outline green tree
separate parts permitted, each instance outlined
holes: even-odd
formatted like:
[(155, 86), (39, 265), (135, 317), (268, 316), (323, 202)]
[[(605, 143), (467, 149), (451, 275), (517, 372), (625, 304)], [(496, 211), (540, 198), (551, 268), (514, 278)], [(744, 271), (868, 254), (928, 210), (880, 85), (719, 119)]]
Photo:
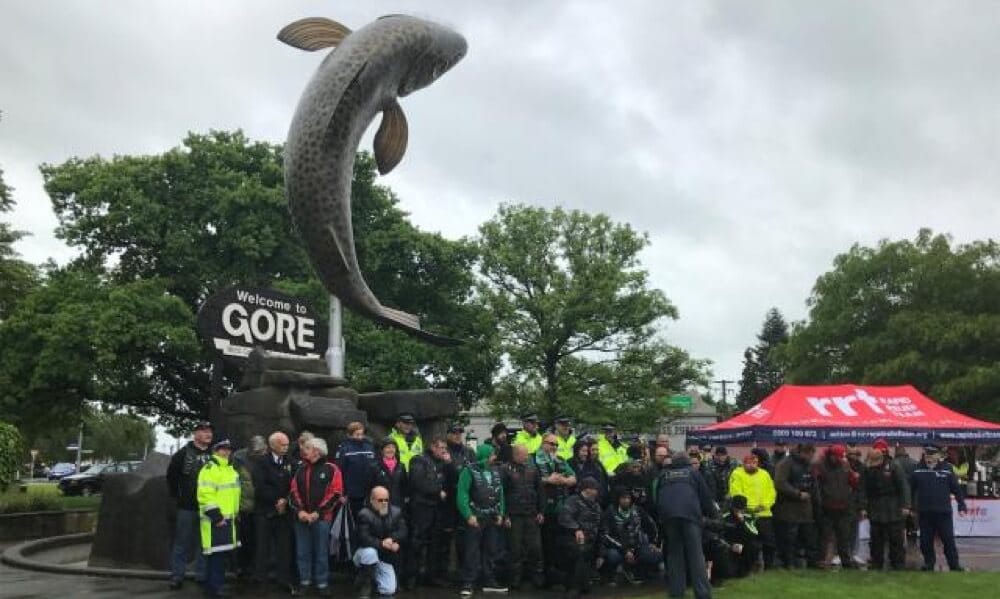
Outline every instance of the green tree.
[[(26, 294), (37, 282), (37, 272), (33, 266), (19, 258), (19, 254), (14, 249), (14, 244), (25, 236), (25, 232), (12, 229), (8, 223), (0, 221), (0, 321), (4, 320), (9, 314), (18, 300)], [(4, 183), (2, 167), (0, 169), (0, 214), (8, 212), (13, 208), (14, 202), (12, 189)]]
[(97, 460), (114, 460), (141, 459), (147, 450), (155, 447), (155, 432), (153, 427), (148, 421), (130, 414), (98, 411), (92, 411), (84, 418), (84, 447), (93, 450), (92, 457)]
[(757, 404), (768, 396), (784, 383), (784, 369), (777, 361), (774, 349), (788, 340), (788, 325), (777, 308), (771, 308), (767, 313), (761, 331), (757, 336), (757, 346), (747, 348), (744, 353), (744, 364), (739, 393), (736, 400), (736, 408), (742, 412)]
[(192, 314), (180, 299), (168, 293), (163, 279), (111, 282), (106, 274), (78, 267), (51, 271), (43, 284), (22, 300), (0, 329), (0, 416), (18, 425), (29, 440), (60, 422), (79, 422), (85, 402), (107, 401), (110, 405), (127, 405), (149, 415), (166, 413), (185, 418), (197, 418), (203, 397), (183, 384), (184, 376), (197, 367), (202, 350), (195, 336)]
[(958, 410), (996, 421), (1000, 414), (1000, 247), (992, 239), (954, 246), (949, 238), (924, 229), (913, 240), (881, 241), (875, 248), (856, 245), (835, 259), (833, 269), (818, 278), (809, 301), (809, 320), (796, 325), (787, 344), (778, 353), (787, 366), (788, 381), (803, 384), (855, 382), (865, 384), (912, 384), (924, 393)]
[[(211, 353), (194, 340), (194, 316), (201, 302), (214, 290), (234, 285), (272, 286), (313, 298), (325, 315), (326, 296), (316, 279), (291, 224), (284, 196), (280, 146), (248, 140), (241, 132), (213, 132), (207, 135), (189, 134), (181, 146), (159, 155), (75, 158), (58, 165), (43, 165), (41, 171), (59, 223), (57, 235), (82, 254), (72, 265), (51, 273), (40, 290), (28, 295), (7, 323), (0, 324), (0, 343), (11, 342), (0, 357), (0, 415), (40, 423), (58, 413), (79, 415), (82, 401), (96, 401), (110, 407), (129, 407), (172, 426), (208, 414)], [(488, 314), (473, 301), (475, 244), (421, 232), (410, 224), (390, 189), (375, 183), (375, 163), (368, 154), (358, 154), (352, 198), (353, 222), (359, 260), (372, 289), (385, 303), (419, 315), (429, 328), (472, 342), (453, 350), (427, 347), (394, 330), (386, 330), (348, 314), (344, 322), (348, 345), (347, 377), (359, 391), (436, 386), (455, 388), (467, 403), (489, 389), (497, 355), (490, 349), (495, 333)]]
[(584, 418), (630, 418), (623, 410), (643, 411), (665, 394), (682, 389), (689, 381), (703, 378), (706, 363), (693, 361), (684, 353), (656, 339), (656, 325), (663, 318), (677, 318), (676, 310), (661, 291), (649, 288), (647, 271), (642, 268), (637, 255), (648, 243), (647, 237), (602, 215), (591, 215), (578, 211), (548, 210), (520, 205), (502, 205), (495, 217), (480, 227), (480, 296), (495, 318), (508, 370), (500, 380), (493, 401), (496, 410), (511, 413), (531, 408), (550, 418), (565, 410)]

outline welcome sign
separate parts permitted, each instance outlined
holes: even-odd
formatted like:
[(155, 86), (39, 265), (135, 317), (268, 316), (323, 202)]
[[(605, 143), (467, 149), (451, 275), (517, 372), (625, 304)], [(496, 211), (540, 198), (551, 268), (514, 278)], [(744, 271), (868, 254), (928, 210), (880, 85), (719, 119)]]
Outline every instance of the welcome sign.
[(281, 355), (312, 358), (322, 357), (327, 347), (327, 328), (318, 320), (316, 312), (306, 301), (272, 289), (233, 287), (216, 292), (204, 302), (199, 310), (197, 320), (199, 334), (217, 351), (225, 356), (233, 358), (246, 358), (255, 347)]

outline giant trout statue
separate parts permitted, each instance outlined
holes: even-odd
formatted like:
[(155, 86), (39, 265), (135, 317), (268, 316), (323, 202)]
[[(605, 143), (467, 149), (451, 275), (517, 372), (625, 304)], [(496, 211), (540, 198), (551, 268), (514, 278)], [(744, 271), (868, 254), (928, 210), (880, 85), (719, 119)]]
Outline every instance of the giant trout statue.
[(467, 44), (462, 36), (438, 24), (403, 15), (388, 15), (354, 32), (338, 22), (323, 18), (308, 18), (291, 23), (279, 32), (278, 40), (307, 51), (334, 48), (323, 61), (301, 96), (290, 127), (284, 153), (285, 182), (290, 211), (312, 264), (324, 286), (346, 306), (364, 316), (436, 345), (450, 345), (458, 341), (422, 330), (417, 316), (382, 305), (370, 290), (359, 269), (353, 236), (351, 206), (351, 186), (355, 156), (361, 137), (378, 113), (382, 113), (380, 126), (374, 138), (374, 154), (380, 174), (388, 173), (402, 160), (407, 144), (407, 121), (397, 99), (429, 85), (466, 55)]

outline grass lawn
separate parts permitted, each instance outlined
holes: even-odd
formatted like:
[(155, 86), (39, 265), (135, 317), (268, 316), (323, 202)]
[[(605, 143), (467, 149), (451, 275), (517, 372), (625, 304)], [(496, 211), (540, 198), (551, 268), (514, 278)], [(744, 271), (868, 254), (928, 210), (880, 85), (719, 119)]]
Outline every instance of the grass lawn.
[(15, 482), (8, 491), (0, 495), (0, 513), (10, 513), (30, 511), (44, 511), (70, 509), (98, 509), (101, 500), (100, 496), (83, 497), (79, 496), (63, 496), (55, 483), (36, 483), (27, 485), (27, 492), (22, 492)]
[[(1000, 596), (1000, 572), (966, 572), (960, 573), (938, 572), (933, 573), (913, 572), (892, 573), (824, 571), (801, 571), (791, 572), (778, 571), (763, 573), (739, 580), (727, 582), (722, 588), (714, 590), (713, 597), (751, 599), (820, 599), (833, 598), (868, 599), (910, 599), (917, 598), (980, 599)], [(647, 599), (663, 599), (665, 593), (661, 592), (654, 595), (649, 595)]]

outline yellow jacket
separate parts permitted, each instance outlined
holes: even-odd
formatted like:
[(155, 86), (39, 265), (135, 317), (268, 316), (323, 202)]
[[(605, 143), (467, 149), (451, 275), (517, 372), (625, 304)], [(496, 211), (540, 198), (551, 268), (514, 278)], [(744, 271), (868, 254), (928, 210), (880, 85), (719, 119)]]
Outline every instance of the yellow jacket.
[(575, 436), (571, 433), (565, 440), (556, 432), (557, 446), (557, 456), (568, 462), (569, 460), (573, 458), (574, 452), (574, 447), (577, 440)]
[(544, 435), (537, 433), (533, 436), (522, 430), (515, 435), (511, 445), (524, 445), (528, 450), (530, 455), (534, 455), (540, 449)]
[(758, 517), (768, 518), (772, 517), (771, 509), (776, 499), (776, 489), (769, 473), (762, 468), (758, 468), (753, 474), (748, 473), (744, 467), (736, 467), (731, 474), (729, 481), (729, 497), (741, 495), (747, 498), (748, 511)]
[[(200, 534), (203, 553), (208, 554), (233, 550), (239, 546), (235, 520), (240, 507), (241, 484), (239, 474), (229, 461), (215, 454), (211, 459), (202, 467), (198, 475), (197, 497), (200, 516)], [(227, 523), (223, 526), (215, 526), (220, 517)]]
[(627, 454), (627, 447), (623, 443), (616, 450), (605, 434), (601, 434), (598, 438), (598, 459), (604, 467), (609, 477), (614, 476), (615, 469), (624, 462), (628, 461)]
[(409, 468), (409, 464), (413, 457), (424, 453), (424, 448), (420, 434), (417, 431), (412, 444), (408, 444), (405, 436), (394, 428), (389, 436), (396, 443), (398, 451), (398, 459), (407, 472)]

